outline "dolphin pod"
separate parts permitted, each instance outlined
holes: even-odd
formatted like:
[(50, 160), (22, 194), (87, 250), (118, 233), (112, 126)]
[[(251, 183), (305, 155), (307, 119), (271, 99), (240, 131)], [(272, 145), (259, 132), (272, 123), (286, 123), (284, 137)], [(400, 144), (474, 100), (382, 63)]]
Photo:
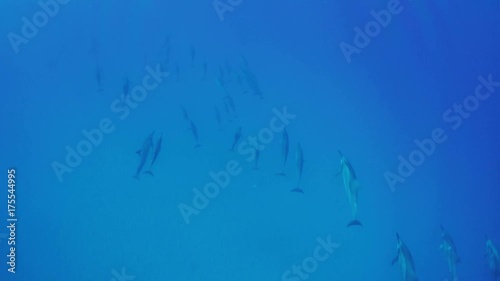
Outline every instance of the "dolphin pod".
[[(240, 104), (237, 96), (231, 92), (230, 81), (234, 80), (243, 92), (247, 91), (258, 97), (263, 98), (263, 93), (258, 82), (256, 74), (251, 71), (245, 58), (243, 56), (241, 70), (235, 69), (231, 70), (231, 66), (227, 62), (225, 68), (221, 66), (215, 81), (224, 95), (219, 106), (214, 106), (215, 120), (219, 129), (228, 124), (231, 118), (236, 118), (236, 105)], [(337, 175), (341, 178), (341, 182), (344, 187), (351, 213), (350, 220), (347, 224), (348, 229), (353, 226), (363, 226), (359, 218), (359, 197), (360, 185), (358, 176), (350, 161), (339, 149), (340, 169)], [(154, 130), (143, 142), (141, 148), (136, 152), (140, 157), (134, 177), (138, 179), (141, 174), (148, 174), (153, 176), (152, 168), (156, 167), (158, 159), (162, 149), (163, 133), (157, 139)], [(413, 255), (405, 242), (401, 238), (396, 232), (396, 255), (392, 261), (393, 265), (397, 265), (402, 281), (419, 281)], [(440, 225), (440, 234), (441, 242), (438, 247), (443, 253), (447, 263), (449, 280), (458, 281), (457, 268), (462, 261), (458, 253), (457, 246), (452, 237), (444, 227)], [(285, 169), (289, 166), (292, 159), (289, 134), (288, 127), (280, 131), (279, 139), (281, 140), (280, 153), (276, 153), (276, 175), (285, 176)], [(292, 190), (293, 194), (299, 193), (304, 194), (304, 184), (308, 184), (303, 179), (304, 165), (303, 142), (296, 142), (295, 161), (292, 174), (296, 184)], [(486, 237), (485, 245), (485, 263), (495, 280), (500, 280), (500, 257), (498, 249), (490, 238)], [(181, 106), (182, 117), (194, 139), (196, 147), (200, 147), (198, 129), (185, 108)], [(236, 129), (223, 145), (230, 145), (230, 151), (236, 152), (239, 143), (244, 141), (242, 133), (242, 126), (236, 125)], [(266, 169), (264, 164), (260, 149), (255, 149), (255, 157), (252, 165), (254, 169)], [(126, 76), (122, 88), (122, 102), (128, 97), (130, 90), (130, 77)], [(197, 64), (200, 60), (193, 46), (191, 50), (191, 65)], [(99, 85), (103, 82), (100, 67), (95, 74)], [(202, 64), (203, 78), (207, 75), (207, 62)], [(180, 79), (179, 65), (175, 63), (174, 67), (177, 74), (177, 79)], [(243, 107), (238, 107), (238, 113), (244, 114)], [(183, 75), (183, 79), (188, 79), (188, 75)], [(368, 218), (362, 222), (369, 224)], [(202, 123), (197, 123), (203, 130)], [(239, 120), (233, 120), (236, 124)]]

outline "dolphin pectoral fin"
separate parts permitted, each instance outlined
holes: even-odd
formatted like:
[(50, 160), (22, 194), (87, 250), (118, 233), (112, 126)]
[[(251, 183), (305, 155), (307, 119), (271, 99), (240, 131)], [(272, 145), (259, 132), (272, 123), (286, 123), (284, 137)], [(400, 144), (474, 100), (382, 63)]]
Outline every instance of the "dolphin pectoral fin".
[(393, 265), (398, 262), (398, 256), (397, 256), (395, 257), (394, 257), (391, 263), (391, 265)]
[(152, 176), (154, 176), (153, 172), (150, 170), (149, 170), (142, 173), (147, 174), (148, 174)]
[(358, 220), (353, 220), (349, 222), (347, 226), (348, 227), (355, 226), (355, 225), (359, 226), (363, 226), (361, 222)]
[(302, 193), (304, 193), (302, 189), (299, 187), (295, 187), (297, 188), (292, 189), (291, 192), (296, 192), (304, 194)]

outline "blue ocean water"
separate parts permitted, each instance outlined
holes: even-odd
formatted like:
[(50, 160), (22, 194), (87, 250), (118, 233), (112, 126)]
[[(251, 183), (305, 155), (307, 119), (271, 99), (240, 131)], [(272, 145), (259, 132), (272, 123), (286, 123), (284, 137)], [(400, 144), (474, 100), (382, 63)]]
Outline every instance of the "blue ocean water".
[[(0, 220), (0, 280), (187, 280), (403, 280), (399, 264), (390, 265), (397, 252), (397, 233), (409, 248), (419, 280), (453, 280), (441, 245), (441, 224), (452, 237), (461, 260), (457, 265), (457, 280), (493, 280), (486, 255), (486, 235), (500, 248), (499, 108), (500, 54), (500, 4), (493, 0), (474, 2), (405, 0), (349, 2), (335, 1), (160, 1), (94, 1), (61, 0), (21, 1), (0, 1), (0, 62), (2, 132)], [(346, 227), (353, 218), (341, 171), (339, 151), (349, 160), (356, 175), (358, 219), (363, 225)], [(283, 176), (276, 175), (283, 168), (283, 127), (290, 141)], [(162, 146), (149, 174), (144, 173), (149, 167), (161, 135)], [(9, 192), (8, 172), (15, 169), (15, 191)], [(296, 158), (299, 144), (303, 157), (301, 177)], [(15, 273), (10, 272), (11, 248), (15, 246)], [(253, 157), (253, 143), (260, 151), (257, 165)], [(15, 217), (15, 232), (6, 228)], [(15, 193), (15, 204), (7, 203), (10, 195)], [(137, 169), (143, 156), (145, 168)], [(303, 193), (290, 191), (299, 186)]]

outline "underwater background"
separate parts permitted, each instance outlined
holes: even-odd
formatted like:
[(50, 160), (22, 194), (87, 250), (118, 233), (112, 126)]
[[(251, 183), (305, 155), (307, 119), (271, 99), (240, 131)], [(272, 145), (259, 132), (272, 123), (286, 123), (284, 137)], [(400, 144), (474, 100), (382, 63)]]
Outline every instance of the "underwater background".
[[(490, 0), (476, 2), (407, 0), (393, 1), (258, 1), (68, 0), (0, 1), (0, 69), (2, 130), (0, 220), (0, 280), (83, 280), (123, 281), (134, 280), (402, 280), (400, 268), (390, 264), (397, 252), (397, 232), (411, 251), (419, 280), (452, 280), (441, 244), (441, 224), (453, 238), (461, 260), (457, 267), (458, 280), (493, 280), (487, 261), (485, 235), (500, 246), (500, 156), (499, 87), (485, 85), (484, 80), (500, 81), (500, 3)], [(16, 274), (9, 272), (7, 185), (8, 169), (16, 169)], [(363, 226), (346, 226), (352, 220), (350, 205), (341, 175), (339, 149), (350, 162), (359, 182), (358, 219)], [(316, 248), (330, 238), (336, 248), (305, 275), (287, 274), (313, 256)], [(365, 29), (376, 13), (397, 4), (397, 11), (363, 43), (355, 28)], [(212, 175), (227, 170), (228, 163), (238, 170), (212, 198), (198, 199), (207, 184), (215, 182)], [(162, 146), (149, 175), (138, 169), (150, 133), (154, 149), (162, 136)], [(134, 104), (123, 101), (157, 69), (166, 74)], [(290, 145), (282, 176), (276, 175), (283, 167), (283, 129), (274, 131), (272, 123), (285, 111), (294, 117), (285, 122)], [(67, 157), (88, 141), (86, 133), (104, 126), (109, 130), (81, 156)], [(252, 150), (229, 150), (255, 137), (266, 140), (256, 165)], [(445, 140), (425, 156), (417, 144), (432, 137), (437, 129)], [(402, 176), (398, 168), (411, 154), (424, 156), (409, 175)], [(492, 94), (482, 100), (471, 98), (479, 85)], [(461, 115), (454, 110), (466, 100), (473, 109)], [(297, 160), (299, 143), (303, 154), (303, 168), (300, 181)], [(41, 12), (51, 2), (45, 22)], [(29, 28), (23, 18), (40, 25)], [(144, 169), (151, 165), (152, 150)], [(400, 178), (395, 184), (388, 174)], [(304, 193), (290, 191), (299, 186)], [(345, 55), (347, 43), (352, 53)], [(234, 140), (240, 127), (242, 135)]]

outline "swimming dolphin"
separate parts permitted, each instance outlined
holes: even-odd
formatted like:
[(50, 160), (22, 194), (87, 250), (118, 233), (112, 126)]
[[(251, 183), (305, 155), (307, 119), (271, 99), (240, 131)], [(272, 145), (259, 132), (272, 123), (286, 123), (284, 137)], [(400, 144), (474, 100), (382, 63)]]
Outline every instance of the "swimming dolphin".
[(226, 82), (224, 74), (224, 69), (222, 65), (219, 65), (219, 69), (218, 73), (219, 72), (217, 77), (215, 77), (219, 80), (217, 80), (220, 85), (220, 86), (224, 87), (226, 84)]
[(195, 66), (194, 65), (196, 53), (196, 51), (194, 47), (195, 46), (191, 46), (190, 52), (191, 62), (191, 67)]
[(204, 62), (203, 67), (203, 80), (206, 80), (207, 76), (207, 71), (208, 69), (207, 62)]
[(240, 57), (242, 64), (242, 68), (247, 69), (249, 68), (249, 65), (247, 60), (245, 56), (243, 55), (240, 56)]
[(127, 75), (125, 78), (125, 81), (122, 89), (123, 89), (122, 101), (122, 105), (125, 105), (126, 100), (129, 95), (129, 80)]
[(238, 142), (242, 135), (242, 129), (240, 125), (237, 130), (235, 134), (233, 139), (233, 143), (230, 149), (228, 150), (233, 151), (234, 151), (235, 148)]
[(196, 142), (195, 148), (201, 147), (201, 145), (199, 143), (197, 130), (196, 126), (193, 121), (190, 122), (190, 126), (189, 130), (191, 130), (194, 138)]
[(91, 45), (91, 46), (88, 53), (94, 57), (95, 58), (97, 58), (99, 54), (99, 44), (96, 39), (93, 39)]
[(248, 69), (243, 69), (243, 73), (244, 73), (246, 79), (246, 83), (252, 91), (253, 93), (253, 95), (261, 97), (259, 98), (262, 99), (263, 99), (263, 93), (260, 88), (259, 85), (258, 81), (256, 77), (253, 72), (252, 72)]
[(97, 65), (96, 74), (96, 78), (98, 86), (99, 93), (100, 92), (104, 91), (103, 90), (102, 85), (102, 75), (101, 70), (99, 66), (100, 65)]
[(225, 61), (225, 65), (227, 73), (227, 74), (231, 74), (232, 72), (232, 68), (230, 63), (229, 60), (226, 59)]
[(139, 179), (140, 172), (141, 172), (144, 166), (149, 155), (149, 152), (153, 146), (153, 141), (152, 141), (154, 133), (154, 130), (144, 141), (141, 148), (136, 153), (140, 155), (141, 159), (139, 164), (137, 168), (135, 178)]
[[(182, 112), (183, 116), (183, 118), (189, 125), (191, 121), (188, 114), (186, 109), (182, 106), (181, 107)], [(189, 127), (188, 129), (190, 129)]]
[(240, 87), (244, 94), (248, 93), (247, 92), (247, 91), (243, 82), (241, 75), (237, 72), (236, 73), (236, 77), (237, 85)]
[(296, 162), (298, 174), (298, 182), (297, 187), (291, 190), (293, 192), (295, 192), (304, 193), (302, 189), (300, 188), (300, 184), (302, 175), (303, 167), (303, 152), (300, 143), (298, 143), (296, 154)]
[[(230, 95), (226, 95), (224, 98), (225, 102), (229, 107), (229, 108), (233, 115), (233, 118), (236, 118), (237, 116), (235, 109), (234, 101)], [(228, 113), (229, 115), (229, 112)]]
[(495, 279), (493, 280), (497, 280), (500, 276), (500, 257), (499, 252), (491, 240), (487, 237), (486, 236), (487, 241), (486, 242), (486, 257), (488, 261), (488, 265)]
[(220, 130), (222, 130), (222, 122), (220, 112), (218, 108), (216, 107), (218, 106), (214, 106), (216, 119)]
[(289, 140), (286, 128), (283, 130), (282, 139), (282, 171), (276, 174), (277, 175), (285, 176), (284, 170), (288, 155), (289, 149)]
[(397, 232), (397, 253), (396, 257), (392, 261), (393, 266), (397, 262), (398, 262), (402, 277), (402, 281), (418, 281), (418, 278), (416, 274), (415, 269), (413, 258), (409, 250), (405, 244), (401, 240)]
[(460, 261), (454, 242), (450, 235), (445, 231), (443, 226), (441, 224), (441, 232), (442, 242), (440, 245), (440, 250), (441, 248), (444, 252), (447, 258), (449, 271), (452, 275), (453, 281), (457, 281), (456, 266)]
[(161, 135), (156, 144), (154, 152), (154, 155), (149, 167), (148, 171), (143, 172), (152, 176), (154, 176), (153, 171), (152, 173), (151, 169), (156, 160), (158, 156), (160, 151), (161, 151), (162, 141), (162, 132)]
[(358, 193), (359, 187), (356, 175), (354, 170), (350, 163), (343, 155), (340, 150), (338, 152), (341, 158), (341, 171), (337, 174), (342, 176), (345, 189), (348, 196), (349, 201), (351, 209), (352, 215), (353, 220), (348, 223), (348, 227), (356, 225), (362, 226), (361, 221), (357, 220), (358, 202)]
[(180, 81), (180, 69), (178, 64), (176, 61), (175, 66), (176, 80), (179, 81)]
[(255, 151), (255, 159), (254, 166), (253, 170), (259, 170), (258, 165), (259, 160), (260, 156), (260, 150), (256, 148)]

